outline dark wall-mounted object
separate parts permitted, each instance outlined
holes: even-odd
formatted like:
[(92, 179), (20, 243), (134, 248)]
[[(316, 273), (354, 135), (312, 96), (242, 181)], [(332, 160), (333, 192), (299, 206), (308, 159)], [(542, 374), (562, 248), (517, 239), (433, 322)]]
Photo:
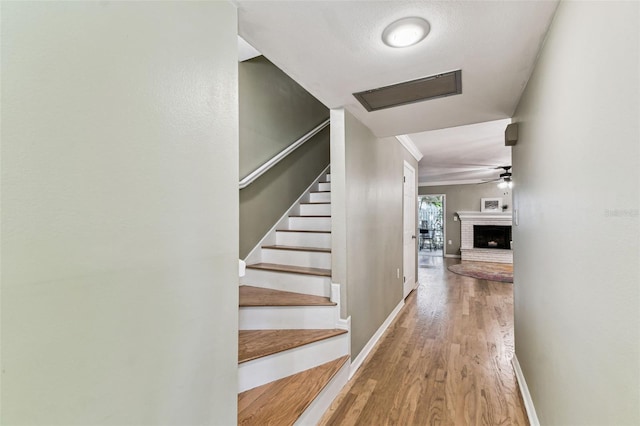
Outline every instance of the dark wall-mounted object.
[(512, 146), (516, 145), (518, 138), (518, 123), (512, 123), (508, 125), (507, 126), (505, 130), (505, 146)]

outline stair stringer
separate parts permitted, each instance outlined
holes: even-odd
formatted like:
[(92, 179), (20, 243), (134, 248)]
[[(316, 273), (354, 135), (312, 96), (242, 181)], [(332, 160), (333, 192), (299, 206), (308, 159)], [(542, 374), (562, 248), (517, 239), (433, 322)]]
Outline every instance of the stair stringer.
[(314, 400), (306, 409), (294, 424), (297, 426), (314, 426), (318, 424), (322, 418), (324, 414), (329, 408), (334, 400), (349, 380), (350, 360), (347, 360), (335, 376), (331, 380)]
[(289, 216), (299, 214), (299, 203), (309, 201), (309, 193), (315, 188), (317, 188), (322, 179), (327, 175), (330, 168), (329, 164), (307, 188), (302, 194), (290, 207), (249, 253), (244, 260), (247, 264), (259, 263), (262, 262), (262, 245), (276, 245), (276, 229), (288, 229), (289, 221)]
[[(341, 368), (339, 372), (335, 375), (311, 404), (301, 415), (295, 423), (295, 425), (317, 425), (329, 407), (350, 379), (351, 359), (349, 358)], [(350, 336), (351, 322), (351, 317), (344, 319), (340, 319), (338, 309), (336, 328), (340, 328), (348, 330), (347, 337), (347, 354), (351, 355), (351, 340)], [(340, 288), (339, 284), (332, 284), (332, 294), (337, 293), (337, 302), (339, 307), (339, 300)]]

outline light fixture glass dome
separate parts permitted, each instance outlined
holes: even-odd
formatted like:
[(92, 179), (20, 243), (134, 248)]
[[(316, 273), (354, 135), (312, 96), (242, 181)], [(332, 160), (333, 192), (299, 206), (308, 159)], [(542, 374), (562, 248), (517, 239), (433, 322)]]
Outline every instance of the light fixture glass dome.
[(382, 41), (389, 46), (398, 48), (411, 46), (416, 44), (425, 38), (428, 34), (430, 30), (430, 25), (425, 19), (417, 17), (408, 17), (397, 20), (386, 27), (382, 34)]
[(509, 189), (513, 188), (513, 181), (509, 179), (510, 180), (505, 179), (505, 180), (499, 182), (497, 185), (498, 188), (503, 189), (509, 188)]

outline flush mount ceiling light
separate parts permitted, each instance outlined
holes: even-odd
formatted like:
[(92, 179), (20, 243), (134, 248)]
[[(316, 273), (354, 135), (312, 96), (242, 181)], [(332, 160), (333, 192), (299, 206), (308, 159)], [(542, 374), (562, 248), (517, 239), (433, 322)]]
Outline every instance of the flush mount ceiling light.
[(397, 48), (406, 47), (417, 44), (427, 36), (430, 30), (430, 25), (425, 19), (417, 17), (408, 17), (397, 20), (386, 27), (382, 34), (382, 40), (388, 46)]

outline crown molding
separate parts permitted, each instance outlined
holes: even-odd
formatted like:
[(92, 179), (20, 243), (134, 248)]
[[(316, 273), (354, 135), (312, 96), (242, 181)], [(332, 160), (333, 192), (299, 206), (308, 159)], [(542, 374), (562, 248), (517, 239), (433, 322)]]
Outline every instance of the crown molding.
[(418, 162), (423, 158), (423, 155), (408, 135), (400, 135), (395, 137), (407, 150)]
[(457, 185), (476, 184), (489, 183), (479, 179), (471, 179), (469, 180), (456, 180), (446, 181), (424, 182), (419, 182), (418, 186), (421, 187), (442, 186)]

